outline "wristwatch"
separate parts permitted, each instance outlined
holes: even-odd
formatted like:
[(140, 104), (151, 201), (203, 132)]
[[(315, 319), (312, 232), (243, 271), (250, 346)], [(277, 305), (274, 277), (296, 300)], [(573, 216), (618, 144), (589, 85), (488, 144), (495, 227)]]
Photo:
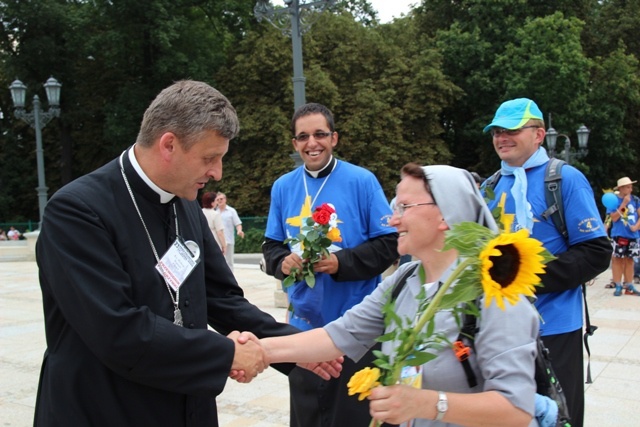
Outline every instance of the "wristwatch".
[(448, 401), (447, 397), (445, 393), (441, 391), (438, 391), (438, 400), (436, 406), (437, 414), (435, 419), (433, 420), (437, 421), (441, 421), (443, 418), (445, 414), (448, 409)]

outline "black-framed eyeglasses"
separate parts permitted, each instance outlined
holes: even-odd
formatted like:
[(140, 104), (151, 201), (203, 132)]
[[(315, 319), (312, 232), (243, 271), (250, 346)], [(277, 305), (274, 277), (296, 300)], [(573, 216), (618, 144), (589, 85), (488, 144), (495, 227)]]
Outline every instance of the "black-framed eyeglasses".
[(323, 140), (329, 137), (333, 134), (333, 132), (329, 132), (317, 131), (310, 135), (311, 134), (302, 133), (293, 137), (298, 141), (302, 142), (306, 142), (311, 138), (309, 137), (313, 136), (315, 140)]
[(434, 202), (424, 202), (426, 203), (421, 203), (405, 204), (401, 203), (396, 205), (394, 209), (394, 213), (395, 213), (400, 217), (402, 217), (406, 210), (407, 209), (413, 207), (429, 205), (436, 205), (436, 203)]
[(505, 134), (509, 136), (514, 136), (519, 134), (522, 130), (530, 128), (538, 128), (541, 126), (531, 125), (529, 126), (524, 126), (520, 128), (516, 129), (511, 129), (497, 128), (495, 127), (490, 130), (492, 137), (501, 136), (499, 135)]

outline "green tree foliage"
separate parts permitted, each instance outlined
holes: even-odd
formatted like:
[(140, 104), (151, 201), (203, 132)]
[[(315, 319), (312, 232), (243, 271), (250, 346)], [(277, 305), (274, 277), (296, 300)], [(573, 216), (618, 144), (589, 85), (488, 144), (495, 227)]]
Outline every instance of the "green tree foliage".
[[(590, 128), (589, 155), (576, 165), (586, 172), (595, 189), (611, 187), (620, 176), (640, 177), (639, 147), (640, 119), (640, 43), (636, 33), (640, 25), (640, 0), (423, 0), (410, 16), (380, 25), (368, 0), (338, 0), (330, 12), (318, 17), (303, 39), (306, 100), (324, 103), (334, 111), (340, 139), (335, 154), (374, 172), (391, 198), (401, 166), (408, 161), (452, 164), (488, 175), (500, 165), (489, 136), (481, 132), (503, 100), (524, 95), (535, 99), (556, 130), (576, 140), (575, 130), (583, 123)], [(111, 160), (135, 141), (143, 110), (161, 89), (178, 79), (191, 78), (209, 82), (223, 91), (237, 107), (243, 129), (225, 159), (224, 180), (209, 187), (225, 191), (241, 215), (266, 216), (272, 181), (293, 168), (290, 123), (293, 107), (291, 39), (265, 22), (257, 25), (252, 11), (257, 0), (0, 0), (0, 86), (7, 87), (17, 76), (29, 87), (28, 104), (35, 93), (45, 100), (42, 84), (51, 74), (62, 83), (62, 115), (43, 130), (46, 173), (49, 195), (65, 183)], [(0, 121), (0, 221), (37, 219), (35, 135), (32, 128), (12, 117), (9, 90), (0, 91), (0, 108), (5, 115)]]
[[(214, 84), (213, 76), (217, 69), (226, 62), (226, 52), (253, 24), (253, 0), (95, 0), (91, 1), (47, 0), (29, 1), (9, 0), (0, 2), (1, 29), (0, 56), (3, 73), (2, 88), (10, 85), (9, 77), (18, 76), (32, 90), (39, 87), (43, 99), (42, 82), (52, 74), (62, 83), (62, 115), (43, 130), (49, 194), (73, 178), (88, 172), (109, 161), (134, 142), (144, 110), (159, 91), (174, 81), (187, 78), (199, 79)], [(12, 205), (9, 210), (23, 212), (26, 216), (37, 217), (37, 204), (34, 196), (29, 205)], [(26, 140), (35, 138), (27, 125), (11, 121), (11, 132), (17, 132)], [(7, 188), (9, 200), (16, 200), (19, 193), (33, 193), (32, 187), (24, 186)], [(19, 175), (31, 177), (35, 170), (35, 155), (29, 154), (30, 164)], [(3, 111), (11, 111), (8, 91), (2, 92)]]
[[(449, 162), (450, 154), (438, 135), (443, 131), (438, 120), (443, 107), (452, 103), (457, 91), (440, 69), (441, 58), (435, 50), (420, 45), (418, 36), (411, 21), (404, 19), (402, 27), (394, 28), (387, 26), (365, 27), (346, 12), (341, 14), (323, 14), (303, 38), (307, 101), (323, 103), (333, 110), (340, 139), (335, 151), (338, 157), (367, 168), (375, 173), (390, 198), (395, 190), (400, 167), (409, 161), (419, 159), (425, 163)], [(289, 157), (292, 152), (290, 121), (293, 111), (291, 40), (274, 28), (266, 25), (257, 32), (250, 32), (238, 47), (228, 69), (223, 69), (217, 77), (222, 89), (230, 98), (238, 110), (242, 126), (241, 134), (233, 144), (225, 160), (225, 172), (222, 182), (210, 185), (232, 195), (234, 207), (245, 215), (264, 215), (268, 210), (271, 185), (276, 178), (291, 170), (293, 165)]]
[(637, 176), (640, 169), (636, 160), (638, 125), (637, 52), (626, 46), (638, 46), (637, 37), (630, 35), (638, 26), (639, 1), (578, 1), (470, 0), (464, 1), (424, 0), (416, 12), (416, 20), (423, 34), (432, 36), (444, 59), (444, 73), (464, 91), (464, 96), (441, 116), (446, 130), (444, 137), (454, 155), (453, 164), (488, 174), (499, 166), (488, 136), (481, 133), (481, 129), (489, 122), (497, 106), (506, 99), (524, 96), (535, 99), (545, 114), (552, 113), (552, 126), (560, 132), (569, 134), (576, 144), (575, 130), (583, 123), (590, 128), (589, 155), (577, 163), (587, 174), (595, 188), (611, 187), (620, 173), (620, 164), (624, 164), (628, 174)]

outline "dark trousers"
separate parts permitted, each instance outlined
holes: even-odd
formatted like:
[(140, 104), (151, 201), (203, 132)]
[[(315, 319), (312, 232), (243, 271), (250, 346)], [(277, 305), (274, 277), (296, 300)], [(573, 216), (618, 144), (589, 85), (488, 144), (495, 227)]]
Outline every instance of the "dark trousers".
[(544, 344), (549, 350), (552, 364), (556, 375), (564, 391), (569, 411), (572, 421), (572, 427), (582, 427), (584, 422), (584, 375), (582, 329), (572, 332), (542, 337)]
[[(340, 377), (325, 381), (310, 371), (297, 367), (293, 369), (289, 375), (290, 397), (290, 427), (368, 427), (371, 419), (368, 400), (359, 401), (357, 395), (349, 396), (347, 384), (354, 373), (365, 367), (373, 367), (374, 356), (369, 352), (357, 363), (346, 357)], [(379, 345), (375, 345), (374, 349), (379, 349)]]

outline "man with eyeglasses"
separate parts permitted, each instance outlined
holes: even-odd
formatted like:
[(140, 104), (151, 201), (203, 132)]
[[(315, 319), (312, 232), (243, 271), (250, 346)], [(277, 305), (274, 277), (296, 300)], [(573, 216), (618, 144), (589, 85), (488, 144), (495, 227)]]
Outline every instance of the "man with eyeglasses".
[[(376, 178), (370, 171), (334, 157), (332, 152), (339, 141), (331, 111), (321, 104), (311, 103), (298, 108), (292, 119), (293, 145), (305, 164), (280, 177), (272, 187), (271, 202), (263, 248), (267, 273), (281, 280), (290, 274), (294, 268), (302, 271), (301, 246), (284, 244), (286, 239), (297, 236), (301, 231), (301, 227), (316, 208), (326, 203), (334, 208), (342, 241), (333, 243), (329, 249), (330, 256), (314, 264), (315, 285), (312, 289), (305, 281), (298, 281), (286, 289), (292, 308), (288, 321), (303, 331), (323, 326), (336, 319), (371, 293), (380, 281), (380, 274), (397, 259), (397, 232), (389, 223), (392, 213), (382, 189)], [(317, 380), (296, 367), (289, 375), (291, 402), (291, 426), (298, 427), (322, 426), (341, 427), (367, 427), (371, 419), (367, 403), (347, 394), (347, 383), (353, 373), (372, 363), (373, 357), (370, 352), (357, 363), (346, 358), (340, 378), (327, 381)]]
[(498, 206), (501, 210), (501, 221), (506, 232), (527, 228), (533, 237), (539, 240), (557, 259), (547, 264), (545, 273), (542, 277), (543, 287), (538, 288), (536, 306), (541, 316), (541, 334), (544, 342), (550, 351), (553, 366), (566, 395), (573, 427), (583, 426), (584, 410), (584, 385), (582, 339), (583, 313), (581, 284), (587, 282), (608, 268), (611, 252), (611, 247), (598, 211), (590, 184), (582, 173), (570, 165), (562, 167), (562, 193), (565, 221), (568, 233), (567, 239), (557, 230), (550, 215), (544, 214), (548, 207), (545, 198), (545, 171), (549, 158), (546, 151), (542, 146), (546, 132), (542, 113), (534, 101), (526, 98), (518, 98), (503, 103), (498, 109), (492, 122), (484, 128), (484, 132), (491, 132), (494, 148), (501, 160), (501, 176), (494, 188), (495, 198), (488, 203), (492, 210)]

